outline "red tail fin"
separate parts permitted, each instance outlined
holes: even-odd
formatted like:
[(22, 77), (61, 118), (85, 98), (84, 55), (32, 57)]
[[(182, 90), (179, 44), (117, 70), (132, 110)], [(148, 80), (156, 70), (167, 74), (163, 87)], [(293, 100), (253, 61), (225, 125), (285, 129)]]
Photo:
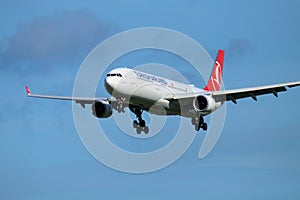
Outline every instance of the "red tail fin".
[(204, 90), (209, 91), (216, 91), (220, 90), (222, 83), (222, 74), (223, 70), (224, 56), (224, 50), (219, 50), (217, 56), (211, 76)]
[(26, 86), (26, 90), (28, 96), (29, 94), (30, 96), (31, 92), (28, 86)]

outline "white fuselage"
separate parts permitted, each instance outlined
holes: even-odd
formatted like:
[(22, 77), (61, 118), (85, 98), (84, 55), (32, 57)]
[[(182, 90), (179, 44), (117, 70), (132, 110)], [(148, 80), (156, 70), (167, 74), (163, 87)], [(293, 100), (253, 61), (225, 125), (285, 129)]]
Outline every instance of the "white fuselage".
[(162, 115), (180, 115), (186, 117), (198, 117), (200, 113), (202, 115), (206, 115), (212, 112), (221, 106), (222, 103), (215, 103), (214, 109), (204, 112), (197, 112), (194, 107), (194, 102), (190, 100), (188, 101), (181, 101), (171, 102), (165, 99), (167, 96), (187, 94), (200, 93), (207, 95), (210, 95), (203, 90), (190, 85), (171, 80), (150, 74), (131, 69), (123, 68), (118, 68), (109, 72), (105, 80), (105, 88), (113, 97), (117, 98), (121, 98), (125, 99), (125, 103), (134, 105), (139, 106), (145, 110), (153, 114)]

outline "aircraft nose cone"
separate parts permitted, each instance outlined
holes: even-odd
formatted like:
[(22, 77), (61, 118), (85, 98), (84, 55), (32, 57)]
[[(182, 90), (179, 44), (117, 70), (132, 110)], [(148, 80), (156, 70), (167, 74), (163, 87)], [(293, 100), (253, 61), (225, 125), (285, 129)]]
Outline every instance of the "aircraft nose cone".
[(105, 87), (108, 93), (112, 94), (113, 88), (112, 80), (108, 77), (106, 77), (104, 83), (105, 81), (104, 85), (105, 83)]

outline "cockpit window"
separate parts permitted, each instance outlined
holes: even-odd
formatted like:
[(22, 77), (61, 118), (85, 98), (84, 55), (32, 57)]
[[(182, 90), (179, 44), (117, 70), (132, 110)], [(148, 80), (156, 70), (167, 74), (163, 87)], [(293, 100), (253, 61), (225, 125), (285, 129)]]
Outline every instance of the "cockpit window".
[(107, 77), (113, 77), (114, 76), (121, 77), (123, 76), (119, 73), (112, 73), (110, 74), (111, 73), (107, 74)]

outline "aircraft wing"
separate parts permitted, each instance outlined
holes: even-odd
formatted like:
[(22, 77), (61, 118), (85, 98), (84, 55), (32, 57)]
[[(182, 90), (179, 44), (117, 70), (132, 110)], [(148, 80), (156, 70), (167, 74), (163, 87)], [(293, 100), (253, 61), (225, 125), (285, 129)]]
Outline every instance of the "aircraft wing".
[(171, 101), (175, 101), (179, 100), (182, 102), (191, 102), (192, 99), (199, 95), (211, 95), (217, 101), (231, 101), (235, 103), (237, 103), (237, 99), (245, 98), (250, 97), (256, 100), (258, 95), (272, 94), (276, 96), (277, 97), (278, 96), (278, 92), (286, 91), (288, 86), (288, 88), (290, 88), (298, 86), (300, 86), (300, 81), (296, 81), (298, 82), (293, 82), (278, 84), (263, 86), (246, 88), (238, 89), (227, 90), (213, 91), (205, 91), (201, 93), (186, 93), (182, 94), (170, 95), (163, 98)]
[(222, 99), (227, 98), (224, 100), (229, 101), (231, 101), (237, 104), (236, 100), (238, 99), (250, 97), (254, 99), (255, 100), (257, 100), (257, 96), (268, 94), (272, 94), (277, 97), (278, 97), (278, 92), (282, 92), (287, 90), (287, 86), (289, 88), (300, 86), (300, 81), (296, 81), (298, 82), (293, 82), (278, 84), (263, 86), (247, 88), (229, 90), (217, 91), (212, 92), (212, 96), (217, 100), (220, 98)]
[(103, 97), (104, 98), (90, 97), (80, 97), (62, 96), (58, 96), (46, 95), (36, 94), (32, 94), (28, 86), (26, 86), (26, 90), (28, 98), (29, 97), (39, 98), (52, 99), (63, 100), (67, 100), (76, 101), (74, 102), (81, 104), (84, 108), (85, 104), (92, 104), (96, 101), (98, 100), (107, 101), (112, 101), (112, 99)]

